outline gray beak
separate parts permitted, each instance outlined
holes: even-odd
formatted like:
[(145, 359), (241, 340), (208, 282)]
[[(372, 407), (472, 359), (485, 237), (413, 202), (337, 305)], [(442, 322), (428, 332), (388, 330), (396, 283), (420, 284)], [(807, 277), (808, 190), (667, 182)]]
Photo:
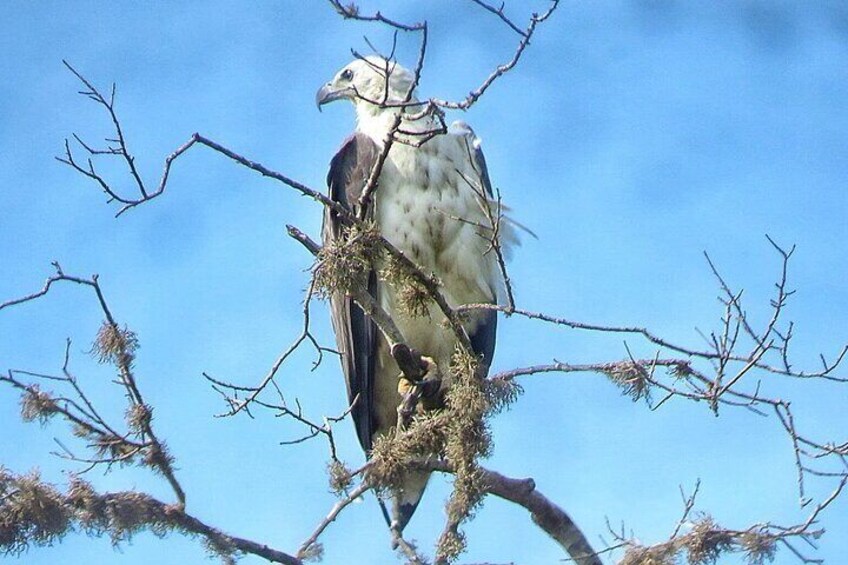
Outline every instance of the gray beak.
[(329, 83), (324, 85), (317, 91), (316, 96), (316, 105), (320, 113), (322, 105), (331, 101), (332, 93)]
[(349, 88), (345, 88), (338, 90), (334, 90), (330, 82), (320, 88), (316, 94), (316, 104), (320, 112), (321, 106), (339, 99), (350, 97), (351, 89)]

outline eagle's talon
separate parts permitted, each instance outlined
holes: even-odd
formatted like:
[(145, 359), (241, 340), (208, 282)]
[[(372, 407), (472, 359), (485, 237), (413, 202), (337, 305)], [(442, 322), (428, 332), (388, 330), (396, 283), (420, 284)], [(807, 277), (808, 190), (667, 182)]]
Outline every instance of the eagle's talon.
[(428, 357), (422, 356), (422, 361), (426, 366), (425, 372), (419, 383), (422, 388), (422, 397), (426, 400), (436, 399), (441, 389), (442, 382), (442, 378), (439, 366), (432, 358)]
[(398, 384), (397, 389), (398, 393), (401, 397), (405, 397), (412, 392), (415, 385), (415, 383), (407, 378), (402, 372), (398, 377)]
[(420, 380), (414, 381), (410, 379), (404, 374), (400, 374), (398, 380), (398, 392), (402, 399), (415, 392), (418, 386), (419, 401), (416, 406), (416, 410), (420, 413), (424, 411), (439, 408), (442, 404), (441, 400), (442, 378), (439, 366), (434, 359), (425, 356), (421, 356), (421, 362), (424, 367), (424, 373)]

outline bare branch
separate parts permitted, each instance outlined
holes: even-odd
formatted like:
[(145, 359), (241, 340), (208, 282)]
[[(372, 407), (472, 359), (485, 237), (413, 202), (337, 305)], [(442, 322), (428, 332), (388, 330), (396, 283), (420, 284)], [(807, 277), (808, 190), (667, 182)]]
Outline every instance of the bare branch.
[(526, 36), (526, 32), (520, 28), (511, 20), (505, 15), (504, 10), (505, 4), (501, 3), (500, 7), (496, 8), (481, 0), (470, 0), (474, 3), (486, 10), (498, 16), (505, 24), (522, 37)]
[[(598, 555), (592, 548), (585, 536), (569, 516), (559, 507), (537, 490), (533, 479), (513, 479), (491, 470), (479, 466), (485, 492), (514, 503), (528, 510), (534, 523), (544, 531), (565, 550), (573, 561), (579, 565), (602, 565)], [(449, 473), (455, 472), (452, 466), (444, 461), (427, 460), (415, 462), (420, 468)]]
[(524, 51), (529, 44), (539, 24), (545, 21), (551, 16), (558, 6), (560, 0), (552, 0), (550, 7), (543, 14), (533, 14), (526, 29), (521, 33), (522, 37), (511, 59), (505, 63), (498, 66), (482, 83), (479, 87), (469, 93), (463, 101), (455, 102), (433, 98), (431, 102), (443, 108), (452, 109), (467, 110), (476, 103), (496, 80), (514, 68), (518, 63)]
[(372, 487), (368, 483), (362, 482), (347, 496), (336, 503), (325, 518), (319, 524), (307, 540), (302, 543), (297, 554), (299, 558), (303, 558), (310, 553), (311, 548), (316, 544), (318, 539), (326, 529), (348, 505), (358, 499)]
[(422, 28), (423, 24), (405, 24), (388, 18), (378, 11), (371, 15), (362, 14), (357, 6), (352, 3), (346, 6), (342, 4), (340, 0), (329, 0), (332, 7), (345, 19), (352, 19), (362, 21), (378, 22), (389, 26), (398, 30), (409, 32), (418, 31)]
[(303, 303), (303, 325), (300, 333), (286, 350), (279, 356), (263, 379), (258, 385), (251, 387), (238, 386), (215, 379), (204, 373), (204, 377), (215, 385), (231, 389), (250, 392), (245, 398), (240, 400), (230, 397), (225, 397), (230, 407), (228, 411), (217, 416), (232, 416), (247, 408), (274, 379), (285, 361), (305, 342), (309, 341), (314, 345), (319, 354), (319, 358), (316, 362), (316, 366), (321, 360), (321, 349), (317, 342), (310, 332), (310, 304), (314, 291), (314, 279), (307, 290)]
[(155, 189), (151, 191), (147, 188), (135, 166), (133, 156), (128, 152), (123, 132), (114, 107), (114, 99), (108, 100), (80, 73), (65, 61), (66, 67), (88, 88), (82, 94), (106, 108), (117, 136), (118, 148), (101, 151), (93, 150), (74, 133), (74, 138), (92, 155), (103, 154), (121, 156), (127, 163), (139, 193), (137, 197), (120, 196), (105, 179), (96, 172), (90, 159), (86, 170), (75, 161), (69, 142), (65, 140), (65, 156), (56, 158), (97, 183), (104, 192), (113, 200), (123, 204), (116, 214), (118, 216), (135, 207), (159, 196), (166, 190), (173, 162), (196, 144), (204, 145), (250, 169), (284, 184), (340, 213), (345, 214), (346, 210), (320, 192), (238, 154), (210, 139), (196, 133), (165, 158), (164, 170)]

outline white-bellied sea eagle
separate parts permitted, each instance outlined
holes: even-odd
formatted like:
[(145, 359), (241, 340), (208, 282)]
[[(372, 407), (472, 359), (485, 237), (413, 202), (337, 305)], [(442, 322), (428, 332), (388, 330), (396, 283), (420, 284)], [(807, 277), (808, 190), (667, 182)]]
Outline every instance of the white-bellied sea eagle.
[[(413, 74), (394, 62), (375, 56), (358, 58), (337, 72), (317, 93), (317, 105), (341, 99), (351, 100), (356, 110), (357, 128), (332, 159), (327, 180), (330, 198), (353, 211), (358, 211), (361, 195), (398, 112), (404, 116), (379, 176), (371, 209), (365, 211), (383, 236), (428, 274), (433, 272), (441, 283), (441, 290), (451, 307), (471, 303), (496, 303), (504, 282), (492, 244), (491, 211), (498, 212), (492, 202), (492, 189), (478, 138), (467, 125), (456, 121), (447, 132), (426, 140), (415, 132), (431, 131), (438, 125), (433, 117), (414, 117), (423, 106), (401, 106), (413, 83)], [(365, 452), (370, 452), (374, 438), (397, 426), (397, 407), (402, 399), (398, 390), (399, 368), (391, 355), (386, 340), (349, 296), (337, 295), (331, 298), (332, 319), (350, 401), (358, 438)], [(416, 317), (399, 307), (395, 289), (372, 272), (369, 277), (369, 291), (395, 322), (408, 345), (436, 363), (442, 376), (442, 391), (450, 386), (450, 364), (457, 340), (435, 303), (430, 305), (428, 314)], [(497, 317), (495, 310), (472, 311), (463, 322), (474, 350), (487, 369), (494, 353)], [(394, 494), (391, 527), (402, 532), (418, 503), (430, 474), (410, 470), (400, 491)], [(323, 235), (325, 245), (342, 235), (344, 224), (329, 208), (325, 216)]]

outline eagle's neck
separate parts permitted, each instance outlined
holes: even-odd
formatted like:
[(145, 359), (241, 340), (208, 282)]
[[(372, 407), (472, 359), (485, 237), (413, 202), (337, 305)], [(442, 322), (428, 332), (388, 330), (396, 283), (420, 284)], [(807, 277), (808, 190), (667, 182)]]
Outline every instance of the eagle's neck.
[(366, 135), (381, 147), (384, 143), (387, 135), (393, 124), (396, 117), (400, 110), (393, 108), (379, 108), (378, 106), (370, 104), (357, 104), (356, 108), (357, 124), (357, 131)]
[[(356, 103), (357, 131), (368, 136), (379, 146), (383, 146), (387, 136), (393, 125), (398, 114), (403, 112), (404, 116), (399, 129), (408, 132), (420, 132), (429, 131), (437, 126), (436, 122), (429, 116), (413, 120), (406, 116), (417, 114), (418, 106), (412, 106), (404, 113), (401, 108), (382, 108), (377, 105), (365, 102)], [(413, 141), (420, 136), (399, 134), (403, 137)], [(411, 102), (418, 102), (414, 98)]]

